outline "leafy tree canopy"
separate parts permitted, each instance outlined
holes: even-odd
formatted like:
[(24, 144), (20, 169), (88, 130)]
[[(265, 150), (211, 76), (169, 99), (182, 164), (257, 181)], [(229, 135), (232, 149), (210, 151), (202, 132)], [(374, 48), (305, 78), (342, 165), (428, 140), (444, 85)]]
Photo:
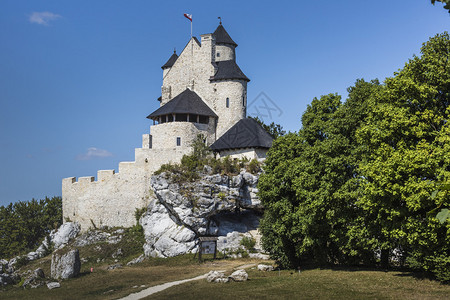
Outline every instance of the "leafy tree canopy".
[(442, 2), (444, 4), (444, 8), (448, 10), (450, 14), (450, 0), (431, 0), (431, 2), (434, 6), (436, 1), (438, 2)]
[(0, 206), (0, 258), (7, 258), (21, 254), (27, 251), (35, 250), (50, 231), (59, 227), (62, 223), (62, 202), (61, 197), (55, 197), (51, 198), (47, 198), (40, 200), (34, 199), (28, 202), (21, 201), (4, 206)]
[(286, 132), (280, 124), (275, 124), (273, 121), (272, 123), (268, 125), (263, 122), (262, 120), (257, 117), (250, 117), (249, 115), (249, 118), (251, 118), (257, 121), (271, 136), (275, 139), (286, 134)]
[(298, 133), (290, 133), (277, 139), (268, 153), (265, 170), (259, 181), (259, 195), (266, 209), (261, 225), (263, 245), (282, 266), (296, 266), (304, 261), (314, 261), (318, 263), (359, 263), (372, 264), (378, 261), (386, 267), (391, 263), (404, 264), (417, 269), (431, 272), (439, 279), (445, 281), (450, 280), (450, 222), (441, 222), (433, 211), (440, 207), (439, 219), (443, 219), (450, 206), (447, 191), (437, 188), (450, 183), (450, 126), (448, 122), (450, 110), (450, 40), (447, 32), (435, 36), (422, 46), (420, 57), (414, 56), (394, 77), (386, 79), (382, 86), (377, 80), (369, 82), (358, 80), (349, 90), (349, 98), (343, 103), (338, 95), (332, 94), (313, 99), (302, 116), (302, 127)]

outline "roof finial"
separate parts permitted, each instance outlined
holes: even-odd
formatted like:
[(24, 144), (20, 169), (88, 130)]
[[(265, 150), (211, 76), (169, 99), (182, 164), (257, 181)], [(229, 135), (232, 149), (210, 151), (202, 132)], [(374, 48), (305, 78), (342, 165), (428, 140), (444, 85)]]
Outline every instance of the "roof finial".
[(176, 54), (176, 47), (174, 47), (174, 54)]
[(220, 25), (222, 25), (222, 20), (220, 16), (218, 18), (220, 21)]

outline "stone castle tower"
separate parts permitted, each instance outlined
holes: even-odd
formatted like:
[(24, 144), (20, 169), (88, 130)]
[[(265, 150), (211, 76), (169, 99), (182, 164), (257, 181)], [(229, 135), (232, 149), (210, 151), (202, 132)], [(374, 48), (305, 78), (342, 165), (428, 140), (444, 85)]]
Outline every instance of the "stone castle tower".
[(151, 127), (149, 139), (152, 143), (152, 148), (168, 148), (173, 149), (174, 145), (182, 149), (189, 146), (190, 141), (200, 133), (206, 136), (210, 145), (240, 120), (246, 118), (247, 84), (249, 80), (237, 65), (235, 51), (237, 45), (220, 23), (214, 33), (201, 35), (201, 44), (194, 36), (188, 43), (178, 57), (175, 52), (163, 66), (163, 84), (161, 89), (160, 108), (147, 117), (159, 124)]
[(249, 80), (236, 63), (236, 44), (221, 23), (212, 34), (201, 35), (201, 43), (193, 36), (178, 57), (175, 52), (163, 66), (163, 84), (161, 88), (160, 107), (147, 117), (153, 121), (149, 134), (143, 134), (142, 148), (135, 149), (135, 162), (119, 162), (119, 173), (112, 170), (99, 170), (96, 182), (93, 176), (76, 178), (72, 177), (63, 179), (62, 187), (63, 209), (63, 217), (80, 223), (83, 231), (92, 226), (133, 226), (136, 222), (134, 217), (135, 209), (145, 207), (150, 197), (150, 177), (162, 164), (179, 162), (182, 156), (191, 152), (191, 142), (200, 134), (204, 135), (207, 142), (218, 156), (229, 155), (236, 158), (244, 156), (248, 158), (264, 158), (266, 152), (271, 145), (272, 139), (253, 119), (246, 119), (247, 93), (247, 84)]

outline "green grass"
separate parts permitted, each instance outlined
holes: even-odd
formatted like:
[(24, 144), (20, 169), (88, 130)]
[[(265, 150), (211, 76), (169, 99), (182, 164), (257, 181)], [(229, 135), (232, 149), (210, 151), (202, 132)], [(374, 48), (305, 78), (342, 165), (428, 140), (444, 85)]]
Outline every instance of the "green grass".
[(296, 271), (285, 271), (261, 272), (253, 269), (248, 271), (250, 280), (246, 282), (214, 283), (209, 283), (204, 280), (192, 282), (177, 286), (145, 298), (146, 299), (176, 299), (183, 298), (183, 300), (194, 299), (450, 299), (450, 286), (441, 284), (435, 281), (417, 279), (405, 272), (366, 271), (362, 270), (354, 271), (345, 270), (315, 269), (303, 271), (300, 274)]
[[(449, 299), (450, 291), (450, 285), (444, 285), (428, 279), (419, 279), (408, 272), (353, 269), (344, 269), (311, 269), (300, 272), (287, 270), (268, 272), (261, 272), (254, 269), (247, 269), (250, 281), (244, 282), (232, 282), (224, 284), (208, 283), (204, 280), (196, 281), (173, 287), (151, 296), (146, 299), (292, 299)], [(146, 288), (167, 282), (190, 278), (206, 273), (212, 270), (227, 270), (227, 274), (231, 274), (232, 270), (244, 264), (256, 264), (260, 261), (248, 259), (229, 259), (207, 260), (202, 264), (192, 255), (185, 255), (167, 259), (159, 258), (151, 258), (138, 265), (107, 271), (107, 263), (95, 264), (94, 272), (90, 273), (91, 263), (83, 263), (80, 277), (61, 281), (61, 288), (49, 290), (45, 287), (35, 289), (15, 287), (0, 288), (0, 299), (117, 299)], [(48, 256), (29, 265), (30, 269), (41, 267), (49, 276), (50, 260)]]

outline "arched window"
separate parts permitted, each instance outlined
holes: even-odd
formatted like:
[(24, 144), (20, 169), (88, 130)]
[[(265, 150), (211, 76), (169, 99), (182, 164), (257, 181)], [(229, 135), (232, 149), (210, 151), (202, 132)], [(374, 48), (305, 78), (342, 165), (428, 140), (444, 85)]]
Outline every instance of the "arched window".
[(229, 100), (229, 99), (227, 96), (226, 101), (226, 107), (229, 108), (229, 103), (230, 105)]

